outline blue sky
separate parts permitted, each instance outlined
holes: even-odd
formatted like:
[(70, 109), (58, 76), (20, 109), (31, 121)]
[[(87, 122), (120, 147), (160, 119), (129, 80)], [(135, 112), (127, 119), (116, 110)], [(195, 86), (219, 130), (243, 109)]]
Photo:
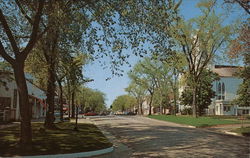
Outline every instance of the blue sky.
[[(103, 67), (96, 61), (94, 61), (94, 62), (85, 66), (84, 76), (94, 79), (94, 81), (85, 85), (90, 88), (97, 89), (105, 93), (106, 95), (106, 104), (108, 108), (112, 103), (115, 98), (120, 95), (126, 94), (125, 90), (123, 89), (128, 86), (129, 82), (129, 77), (128, 79), (127, 73), (131, 68), (127, 66), (123, 67), (124, 72), (124, 76), (120, 77), (115, 76), (110, 79), (110, 80), (106, 81), (106, 78), (111, 77), (112, 75), (111, 71), (108, 69), (103, 69)], [(183, 0), (183, 2), (181, 6), (180, 7), (181, 13), (184, 17), (185, 19), (189, 19), (195, 17), (200, 14), (200, 13), (199, 9), (195, 7), (196, 3), (200, 1), (198, 0)], [(239, 16), (239, 14), (237, 11), (231, 14), (230, 13), (227, 23)], [(133, 66), (140, 58), (138, 57), (133, 57), (129, 59), (130, 64)], [(223, 9), (219, 8), (217, 9), (219, 12)], [(217, 1), (220, 3), (223, 1), (221, 0)]]

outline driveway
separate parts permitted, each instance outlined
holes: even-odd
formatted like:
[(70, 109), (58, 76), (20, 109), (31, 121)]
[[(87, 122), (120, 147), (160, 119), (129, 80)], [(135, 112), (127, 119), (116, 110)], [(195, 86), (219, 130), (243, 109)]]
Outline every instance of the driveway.
[(250, 139), (246, 137), (240, 137), (216, 133), (202, 129), (192, 128), (182, 125), (175, 124), (173, 123), (160, 121), (138, 116), (126, 116), (122, 117), (118, 116), (113, 117), (100, 117), (90, 118), (89, 120), (94, 123), (105, 132), (114, 144), (115, 148), (114, 152), (106, 155), (98, 156), (98, 158), (107, 158), (111, 157), (118, 158), (136, 157), (140, 158), (149, 157), (162, 157), (166, 158), (171, 157), (181, 157), (199, 158), (203, 157), (234, 158), (250, 158)]

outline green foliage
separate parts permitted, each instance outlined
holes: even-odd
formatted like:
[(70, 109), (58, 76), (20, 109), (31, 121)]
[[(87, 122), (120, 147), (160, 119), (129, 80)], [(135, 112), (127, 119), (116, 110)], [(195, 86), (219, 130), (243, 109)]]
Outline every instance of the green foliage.
[(112, 106), (112, 110), (115, 111), (124, 111), (131, 110), (136, 104), (136, 99), (134, 97), (127, 95), (123, 95), (119, 96), (113, 101)]
[(97, 90), (95, 90), (88, 88), (84, 87), (80, 87), (79, 90), (76, 95), (76, 102), (80, 107), (81, 111), (86, 112), (94, 112), (98, 113), (101, 112), (106, 109), (105, 104), (105, 94)]
[(250, 98), (249, 100), (250, 96), (250, 66), (245, 66), (243, 72), (242, 70), (240, 75), (243, 79), (243, 83), (240, 86), (237, 92), (238, 96), (238, 98), (236, 100), (236, 104), (237, 104), (242, 107), (249, 107), (250, 105)]
[(41, 88), (45, 90), (47, 87), (48, 64), (46, 62), (45, 58), (42, 53), (41, 50), (34, 48), (32, 52), (32, 53), (29, 54), (25, 62), (25, 69), (24, 67), (25, 72), (26, 72), (30, 74), (34, 77), (34, 84)]
[[(198, 108), (198, 112), (200, 116), (201, 115), (205, 114), (205, 109), (212, 103), (211, 98), (215, 97), (215, 93), (212, 89), (212, 85), (213, 81), (218, 80), (218, 75), (210, 71), (206, 70), (201, 75), (201, 79), (198, 85), (197, 90), (197, 95), (196, 104)], [(191, 87), (190, 84), (193, 83), (188, 80), (187, 81), (187, 86), (182, 93), (181, 100), (181, 104), (191, 106), (193, 101), (193, 90), (189, 88)], [(189, 77), (188, 75), (187, 77)]]

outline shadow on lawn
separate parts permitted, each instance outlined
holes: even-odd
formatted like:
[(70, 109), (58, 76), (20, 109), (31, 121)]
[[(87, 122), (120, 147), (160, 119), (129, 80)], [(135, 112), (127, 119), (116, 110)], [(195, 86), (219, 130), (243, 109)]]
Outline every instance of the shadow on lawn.
[(21, 148), (18, 143), (19, 135), (19, 127), (13, 127), (0, 130), (0, 156), (6, 156), (29, 155), (35, 155), (58, 154), (79, 152), (83, 152), (97, 150), (107, 148), (112, 146), (112, 145), (95, 125), (91, 124), (78, 124), (79, 131), (74, 131), (74, 123), (60, 123), (56, 125), (59, 129), (51, 130), (43, 130), (43, 123), (33, 123), (32, 125), (33, 135), (33, 139), (32, 146), (30, 147)]

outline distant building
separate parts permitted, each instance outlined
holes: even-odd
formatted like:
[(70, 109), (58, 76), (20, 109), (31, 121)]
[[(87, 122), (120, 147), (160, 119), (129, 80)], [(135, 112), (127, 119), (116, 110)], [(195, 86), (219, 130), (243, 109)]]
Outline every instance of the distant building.
[[(0, 89), (0, 121), (19, 120), (20, 118), (19, 97), (15, 80), (13, 78), (13, 74), (9, 72), (1, 72), (0, 75), (0, 82), (1, 80)], [(46, 113), (46, 103), (45, 105), (46, 96), (45, 92), (36, 86), (32, 83), (32, 79), (29, 75), (29, 79), (26, 79), (27, 86), (28, 88), (29, 100), (29, 104), (31, 104), (32, 112), (32, 118), (38, 118), (45, 117)]]
[(237, 89), (238, 91), (240, 85), (243, 81), (243, 79), (239, 78), (236, 74), (240, 71), (240, 67), (235, 66), (215, 65), (212, 71), (218, 74), (220, 78), (220, 80), (213, 82), (213, 89), (216, 93), (216, 97), (212, 99), (212, 103), (209, 107), (209, 111), (208, 112), (209, 114), (222, 115), (235, 115), (250, 114), (249, 111), (250, 111), (250, 107), (240, 107), (234, 103), (234, 101), (237, 97)]

